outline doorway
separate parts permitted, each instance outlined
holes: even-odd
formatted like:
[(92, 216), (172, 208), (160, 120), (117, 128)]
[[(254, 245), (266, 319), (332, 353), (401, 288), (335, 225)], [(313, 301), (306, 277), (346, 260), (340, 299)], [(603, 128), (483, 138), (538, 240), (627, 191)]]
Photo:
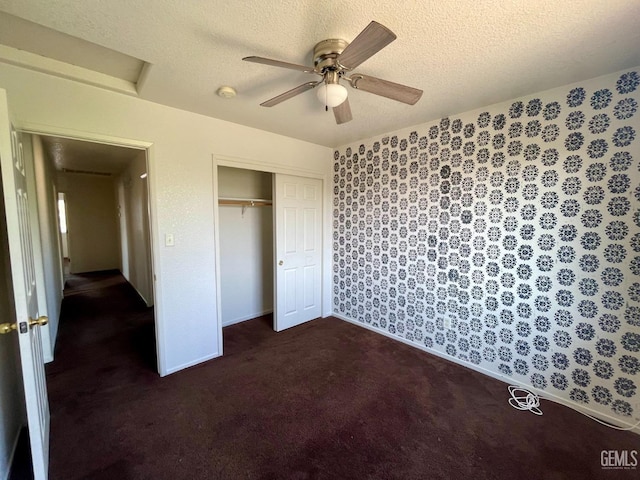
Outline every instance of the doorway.
[[(222, 352), (222, 327), (258, 317), (273, 310), (273, 330), (280, 331), (322, 316), (323, 240), (323, 179), (304, 176), (291, 176), (274, 169), (242, 166), (237, 160), (227, 163), (214, 157), (214, 179), (217, 293), (220, 336), (220, 351)], [(229, 314), (236, 306), (246, 309), (241, 313)], [(252, 286), (249, 290), (252, 295), (247, 295), (247, 284)]]
[[(48, 253), (43, 251), (44, 278), (62, 277), (61, 285), (65, 284), (70, 275), (91, 275), (97, 272), (119, 271), (134, 289), (147, 307), (155, 306), (154, 296), (151, 237), (151, 216), (148, 186), (148, 152), (146, 148), (138, 148), (41, 133), (30, 134), (33, 146), (40, 223), (56, 226), (55, 237), (49, 234), (49, 243), (43, 235), (43, 244), (48, 243), (52, 245)], [(156, 346), (159, 367), (161, 354), (157, 335), (152, 341)], [(57, 333), (57, 324), (50, 333), (52, 351)], [(48, 288), (45, 282), (48, 297), (59, 296), (55, 288)], [(154, 324), (157, 317), (154, 311)]]

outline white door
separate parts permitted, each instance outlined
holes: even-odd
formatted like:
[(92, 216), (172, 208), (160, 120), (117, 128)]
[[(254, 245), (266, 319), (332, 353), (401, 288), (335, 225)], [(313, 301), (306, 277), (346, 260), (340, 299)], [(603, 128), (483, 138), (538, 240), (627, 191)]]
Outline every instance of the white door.
[(18, 334), (28, 424), (35, 480), (45, 480), (48, 476), (49, 436), (49, 411), (39, 322), (44, 323), (46, 318), (39, 318), (32, 241), (29, 216), (25, 167), (22, 155), (22, 146), (18, 134), (11, 125), (5, 91), (0, 89), (0, 166), (5, 206), (11, 273), (15, 305), (15, 322), (11, 326)]
[(322, 180), (277, 174), (275, 174), (275, 199), (274, 204), (276, 221), (275, 238), (275, 307), (275, 331), (281, 331), (321, 316), (321, 275), (322, 253)]

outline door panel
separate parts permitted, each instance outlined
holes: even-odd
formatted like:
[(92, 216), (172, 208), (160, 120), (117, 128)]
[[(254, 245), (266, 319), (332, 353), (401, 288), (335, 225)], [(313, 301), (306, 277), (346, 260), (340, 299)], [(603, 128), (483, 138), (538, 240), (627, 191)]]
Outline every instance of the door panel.
[(41, 338), (41, 326), (36, 324), (32, 325), (30, 321), (39, 317), (37, 299), (37, 290), (33, 254), (33, 241), (29, 216), (27, 185), (25, 167), (19, 135), (11, 125), (5, 91), (0, 89), (0, 160), (7, 227), (11, 273), (14, 297), (16, 330), (18, 332), (23, 382), (33, 465), (35, 480), (45, 480), (48, 476), (49, 434), (49, 410)]
[(316, 268), (313, 264), (312, 266), (304, 266), (304, 296), (303, 303), (305, 311), (314, 307), (316, 302), (315, 294), (318, 287), (315, 282), (316, 274)]
[(298, 186), (296, 183), (284, 183), (283, 194), (283, 198), (286, 199), (291, 199), (295, 200), (297, 198), (297, 194)]
[(304, 199), (307, 200), (314, 201), (318, 199), (318, 189), (313, 185), (304, 185)]
[(297, 297), (296, 293), (297, 279), (297, 269), (285, 269), (284, 273), (285, 277), (285, 287), (284, 291), (285, 301), (285, 315), (291, 315), (297, 313)]
[(275, 329), (280, 331), (321, 316), (322, 206), (322, 180), (276, 174), (274, 202), (276, 220), (275, 247), (276, 252)]
[(304, 248), (305, 252), (312, 252), (316, 250), (316, 221), (317, 211), (313, 209), (304, 209), (304, 223), (303, 227), (304, 243)]
[(297, 229), (296, 220), (297, 212), (295, 208), (284, 208), (284, 237), (285, 243), (284, 250), (286, 254), (296, 254), (297, 242), (296, 235)]

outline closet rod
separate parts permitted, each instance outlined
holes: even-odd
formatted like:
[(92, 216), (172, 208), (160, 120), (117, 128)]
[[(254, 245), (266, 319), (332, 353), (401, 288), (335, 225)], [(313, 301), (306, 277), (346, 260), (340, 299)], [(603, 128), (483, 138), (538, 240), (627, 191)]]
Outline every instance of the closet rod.
[(272, 206), (272, 200), (262, 199), (242, 199), (220, 198), (218, 201), (219, 205), (235, 205), (247, 207), (248, 206)]

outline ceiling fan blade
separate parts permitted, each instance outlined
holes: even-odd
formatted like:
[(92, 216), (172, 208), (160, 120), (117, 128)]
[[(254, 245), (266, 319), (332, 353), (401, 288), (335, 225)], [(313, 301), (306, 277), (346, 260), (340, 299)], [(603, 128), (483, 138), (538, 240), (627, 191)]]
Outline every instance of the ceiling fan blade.
[(271, 107), (300, 94), (314, 88), (323, 81), (319, 81), (317, 82), (309, 82), (305, 83), (286, 92), (262, 103), (259, 105), (266, 107)]
[(348, 79), (353, 88), (389, 98), (401, 102), (408, 104), (413, 105), (421, 98), (423, 91), (418, 89), (373, 77), (360, 74), (355, 74)]
[(255, 56), (244, 57), (242, 60), (245, 61), (279, 67), (295, 70), (301, 71), (307, 73), (318, 73), (311, 67), (309, 67), (271, 59)]
[(353, 69), (359, 65), (396, 39), (396, 35), (386, 27), (374, 21), (372, 21), (344, 50), (338, 57), (338, 62), (347, 69)]
[(337, 124), (341, 124), (346, 123), (352, 120), (352, 115), (350, 107), (348, 98), (339, 105), (333, 108), (333, 110)]

